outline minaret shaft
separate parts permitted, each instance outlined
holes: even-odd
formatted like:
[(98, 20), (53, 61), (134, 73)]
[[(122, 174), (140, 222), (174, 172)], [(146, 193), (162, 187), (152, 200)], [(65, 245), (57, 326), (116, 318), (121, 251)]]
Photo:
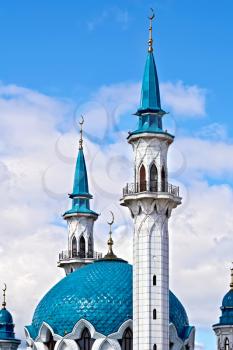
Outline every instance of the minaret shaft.
[[(135, 168), (135, 183), (131, 186), (126, 187), (121, 204), (128, 207), (134, 219), (134, 240), (133, 257), (134, 261), (133, 274), (133, 310), (134, 350), (169, 350), (169, 247), (168, 222), (172, 209), (176, 207), (182, 201), (178, 196), (178, 188), (167, 184), (167, 153), (169, 145), (172, 141), (169, 135), (144, 134), (139, 135), (130, 135), (129, 142), (133, 145)], [(144, 169), (142, 173), (142, 166)]]

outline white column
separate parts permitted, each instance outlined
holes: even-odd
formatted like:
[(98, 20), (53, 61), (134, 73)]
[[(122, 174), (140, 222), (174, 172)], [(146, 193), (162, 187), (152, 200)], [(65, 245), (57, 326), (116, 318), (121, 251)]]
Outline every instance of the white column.
[[(158, 188), (158, 192), (150, 192), (150, 170), (153, 163), (157, 167), (158, 181), (161, 182), (161, 174), (163, 168), (165, 171), (165, 181), (167, 181), (167, 154), (168, 148), (173, 139), (169, 135), (163, 134), (143, 134), (132, 136), (129, 140), (134, 149), (135, 176), (136, 182), (140, 184), (140, 168), (143, 163), (146, 171), (147, 191), (140, 193), (126, 193), (122, 199), (121, 204), (129, 208), (134, 219), (134, 247), (133, 256), (134, 260), (133, 273), (133, 350), (169, 350), (169, 252), (168, 219), (171, 214), (172, 209), (181, 203), (181, 199), (177, 194), (166, 192), (161, 192), (162, 187), (160, 182)], [(156, 285), (153, 284), (153, 275), (156, 279)]]

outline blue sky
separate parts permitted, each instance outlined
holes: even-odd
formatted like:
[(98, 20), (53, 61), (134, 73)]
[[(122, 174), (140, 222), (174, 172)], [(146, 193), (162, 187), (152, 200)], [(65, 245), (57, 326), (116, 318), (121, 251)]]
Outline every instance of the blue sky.
[[(0, 93), (4, 103), (12, 98), (11, 113), (14, 117), (14, 123), (23, 134), (23, 127), (32, 132), (33, 138), (35, 125), (23, 116), (33, 114), (38, 125), (37, 115), (43, 122), (37, 130), (44, 130), (43, 118), (48, 118), (50, 135), (54, 133), (54, 140), (58, 137), (59, 123), (65, 141), (73, 148), (72, 133), (66, 135), (66, 123), (71, 125), (70, 110), (73, 106), (85, 105), (88, 100), (88, 106), (101, 119), (101, 112), (98, 106), (93, 107), (93, 102), (110, 104), (120, 102), (124, 111), (118, 120), (118, 128), (124, 131), (135, 126), (134, 117), (129, 115), (135, 111), (139, 84), (142, 77), (146, 54), (148, 35), (148, 22), (147, 18), (151, 5), (155, 10), (157, 18), (153, 29), (155, 57), (162, 91), (162, 103), (175, 119), (178, 150), (182, 151), (188, 165), (185, 173), (177, 179), (189, 188), (195, 219), (193, 223), (189, 211), (185, 215), (190, 231), (196, 226), (200, 233), (205, 233), (206, 224), (200, 225), (196, 187), (202, 191), (203, 212), (207, 212), (213, 203), (219, 199), (215, 193), (221, 193), (222, 204), (211, 215), (215, 216), (222, 210), (216, 225), (225, 219), (225, 225), (219, 225), (215, 239), (219, 239), (219, 250), (210, 249), (213, 236), (208, 242), (203, 239), (202, 246), (211, 251), (209, 258), (214, 260), (218, 253), (218, 263), (222, 265), (221, 274), (225, 276), (220, 285), (207, 310), (214, 309), (217, 316), (221, 297), (227, 289), (226, 285), (228, 278), (227, 262), (232, 260), (231, 252), (225, 253), (225, 242), (231, 235), (230, 227), (232, 186), (233, 182), (232, 151), (233, 124), (232, 111), (233, 91), (232, 87), (233, 75), (232, 65), (233, 51), (232, 41), (233, 33), (232, 17), (233, 1), (172, 0), (149, 1), (145, 0), (123, 1), (49, 1), (42, 0), (35, 2), (29, 0), (0, 2), (0, 42), (1, 46), (0, 63)], [(109, 147), (109, 157), (116, 153), (116, 148), (124, 150), (125, 141), (117, 143), (119, 134), (115, 135), (112, 128), (108, 135), (101, 134), (102, 120), (99, 129), (91, 128), (87, 130), (90, 140)], [(215, 339), (210, 327), (217, 319), (203, 319), (200, 314), (200, 323), (197, 335), (198, 344), (205, 344), (200, 349), (210, 350), (214, 349)], [(3, 162), (13, 173), (17, 173), (19, 169), (10, 166), (16, 155), (15, 142), (22, 142), (9, 130), (9, 140), (4, 140), (10, 158), (3, 152)], [(46, 203), (54, 215), (61, 211), (61, 203), (50, 204), (41, 199), (41, 207)], [(188, 310), (198, 309), (198, 302), (208, 305), (206, 292), (202, 297), (198, 296), (193, 307), (187, 306)], [(30, 155), (39, 157), (39, 150), (33, 141), (26, 146), (31, 148)], [(55, 220), (56, 216), (43, 218), (39, 224), (44, 227)], [(189, 292), (184, 292), (184, 287), (179, 290), (186, 302), (190, 303)], [(5, 105), (0, 104), (0, 112), (8, 116), (9, 109), (5, 109)], [(13, 107), (20, 101), (20, 114), (13, 112)], [(192, 277), (198, 270), (198, 252), (193, 253), (197, 260)], [(202, 277), (204, 282), (209, 271), (206, 264)], [(69, 181), (62, 178), (56, 187), (61, 191), (62, 181)], [(26, 201), (31, 202), (34, 195), (31, 191)], [(20, 127), (17, 120), (19, 114), (24, 124)], [(51, 146), (49, 138), (44, 141), (47, 149)], [(183, 224), (177, 218), (177, 231)], [(95, 151), (97, 146), (90, 145), (90, 150)], [(174, 125), (173, 119), (168, 120), (168, 125)], [(220, 236), (225, 230), (229, 236)], [(104, 160), (101, 153), (101, 158), (95, 158), (100, 162)], [(178, 277), (185, 279), (185, 272)], [(200, 313), (209, 313), (201, 308)], [(214, 276), (214, 264), (211, 274)], [(2, 218), (7, 222), (7, 215)], [(39, 273), (35, 267), (34, 274)], [(3, 130), (7, 122), (3, 122)], [(62, 147), (66, 147), (63, 141)], [(173, 173), (179, 173), (179, 169)]]

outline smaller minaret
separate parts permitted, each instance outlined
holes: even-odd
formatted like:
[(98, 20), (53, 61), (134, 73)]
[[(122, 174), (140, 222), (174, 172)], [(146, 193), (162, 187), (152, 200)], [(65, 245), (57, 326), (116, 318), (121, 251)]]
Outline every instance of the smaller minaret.
[(21, 342), (17, 339), (15, 337), (14, 329), (14, 325), (12, 316), (8, 310), (6, 308), (6, 288), (7, 290), (6, 284), (4, 284), (3, 293), (3, 297), (2, 308), (0, 311), (0, 349), (9, 350), (16, 350)]
[(72, 205), (71, 209), (65, 212), (63, 216), (68, 225), (68, 250), (62, 251), (59, 255), (59, 259), (58, 266), (64, 268), (66, 275), (81, 267), (92, 262), (97, 259), (103, 256), (99, 253), (94, 252), (93, 226), (95, 221), (98, 217), (98, 214), (90, 209), (90, 200), (92, 196), (89, 192), (88, 179), (84, 154), (83, 151), (83, 126), (84, 120), (82, 116), (80, 123), (80, 131), (79, 150), (76, 165), (74, 178), (73, 191), (69, 196), (72, 200)]
[(219, 319), (219, 323), (213, 325), (213, 329), (217, 337), (217, 349), (220, 350), (233, 350), (233, 268), (231, 268), (231, 276), (230, 289), (224, 297), (222, 301), (222, 305), (221, 308), (222, 314)]

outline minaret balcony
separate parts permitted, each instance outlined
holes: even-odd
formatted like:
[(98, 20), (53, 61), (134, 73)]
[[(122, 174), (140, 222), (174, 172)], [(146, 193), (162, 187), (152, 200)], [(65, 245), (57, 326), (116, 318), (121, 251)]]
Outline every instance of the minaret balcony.
[(59, 262), (70, 260), (76, 260), (74, 261), (81, 260), (97, 260), (102, 258), (102, 253), (96, 252), (95, 251), (90, 253), (91, 252), (84, 253), (86, 252), (78, 252), (70, 250), (64, 250), (59, 253)]
[(171, 195), (175, 197), (179, 197), (179, 187), (171, 184), (167, 182), (160, 182), (154, 181), (146, 182), (148, 181), (144, 181), (139, 183), (137, 182), (131, 183), (127, 183), (125, 187), (123, 189), (123, 197), (140, 194), (158, 194)]

